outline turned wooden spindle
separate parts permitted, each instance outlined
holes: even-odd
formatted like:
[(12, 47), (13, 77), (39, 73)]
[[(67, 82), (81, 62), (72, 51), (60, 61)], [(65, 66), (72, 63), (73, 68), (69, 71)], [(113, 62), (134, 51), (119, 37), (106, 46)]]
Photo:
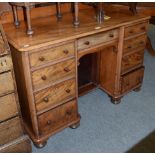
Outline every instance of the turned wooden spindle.
[(14, 23), (15, 26), (18, 27), (20, 25), (18, 17), (17, 8), (14, 4), (12, 7), (13, 11)]
[(56, 4), (57, 13), (57, 17), (59, 21), (62, 17), (61, 8), (61, 4), (62, 3), (58, 2)]
[(97, 12), (97, 21), (98, 23), (102, 23), (104, 21), (104, 17), (103, 4), (104, 3), (100, 2), (98, 3)]
[(75, 27), (78, 27), (80, 23), (79, 20), (79, 16), (78, 18), (79, 14), (79, 11), (78, 2), (74, 2), (74, 22), (73, 23)]

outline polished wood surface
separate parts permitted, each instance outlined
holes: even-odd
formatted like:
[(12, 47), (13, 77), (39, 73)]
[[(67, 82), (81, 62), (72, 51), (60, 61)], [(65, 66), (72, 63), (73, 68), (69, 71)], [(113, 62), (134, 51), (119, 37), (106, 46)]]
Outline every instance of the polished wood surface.
[[(107, 12), (107, 15), (112, 17), (100, 24), (95, 20), (95, 10), (89, 9), (79, 12), (80, 25), (77, 29), (71, 24), (72, 14), (68, 13), (64, 14), (62, 20), (58, 22), (55, 17), (51, 18), (47, 17), (41, 18), (37, 18), (32, 20), (35, 31), (35, 35), (31, 37), (26, 36), (24, 30), (25, 27), (23, 22), (18, 30), (13, 28), (11, 24), (4, 24), (11, 49), (13, 58), (13, 63), (15, 67), (16, 78), (25, 128), (35, 145), (39, 147), (43, 147), (50, 136), (69, 126), (76, 128), (79, 124), (80, 120), (80, 116), (78, 113), (78, 78), (80, 75), (78, 71), (78, 66), (82, 66), (82, 62), (80, 65), (80, 60), (90, 54), (93, 55), (92, 63), (93, 63), (91, 67), (88, 66), (90, 80), (86, 81), (87, 88), (94, 86), (94, 85), (102, 89), (110, 96), (113, 103), (119, 103), (121, 98), (126, 94), (142, 85), (143, 71), (143, 51), (145, 47), (146, 33), (147, 29), (141, 29), (141, 25), (147, 26), (149, 18), (148, 16), (140, 15), (133, 16), (128, 12), (123, 14), (118, 12)], [(138, 31), (137, 33), (129, 34), (129, 30)], [(129, 44), (132, 47), (127, 51)], [(83, 83), (79, 86), (84, 89)], [(85, 75), (87, 72), (83, 72)]]

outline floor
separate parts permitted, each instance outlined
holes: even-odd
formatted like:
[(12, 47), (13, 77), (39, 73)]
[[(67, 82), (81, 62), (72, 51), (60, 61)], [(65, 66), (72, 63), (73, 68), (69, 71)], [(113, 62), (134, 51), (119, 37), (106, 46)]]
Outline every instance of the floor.
[[(101, 152), (105, 153), (112, 152), (110, 153), (123, 152), (155, 152), (155, 143), (155, 57), (153, 57), (146, 52), (145, 53), (144, 63), (145, 65), (145, 74), (142, 88), (140, 92), (132, 92), (125, 96), (122, 100), (121, 104), (117, 105), (111, 104), (109, 97), (101, 90), (97, 89), (86, 95), (79, 98), (79, 111), (82, 117), (80, 127), (76, 129), (72, 129), (68, 128), (57, 134), (49, 139), (47, 144), (43, 149), (38, 149), (33, 146), (33, 152), (51, 152), (55, 153), (70, 152), (74, 153), (81, 152)], [(155, 46), (155, 38), (153, 39), (155, 35), (155, 26), (150, 25), (149, 34), (152, 40)]]

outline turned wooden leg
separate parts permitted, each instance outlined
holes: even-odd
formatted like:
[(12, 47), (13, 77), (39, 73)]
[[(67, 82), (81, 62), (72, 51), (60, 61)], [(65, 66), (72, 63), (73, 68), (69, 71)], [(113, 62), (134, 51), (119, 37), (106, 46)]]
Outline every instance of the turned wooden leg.
[(43, 141), (45, 142), (35, 143), (36, 142), (33, 143), (36, 148), (42, 148), (46, 146), (47, 142), (48, 141)]
[(59, 2), (56, 3), (57, 14), (57, 18), (59, 21), (62, 17), (61, 8), (61, 3)]
[(155, 49), (153, 49), (151, 41), (149, 37), (147, 35), (147, 40), (146, 47), (149, 53), (153, 56), (155, 56)]
[(17, 8), (16, 6), (12, 6), (13, 10), (14, 24), (17, 28), (19, 25), (20, 25), (18, 17)]
[(78, 18), (79, 14), (78, 2), (74, 2), (74, 22), (73, 22), (75, 27), (78, 27), (80, 23), (79, 20), (79, 16)]
[(97, 21), (98, 23), (102, 23), (104, 21), (104, 17), (103, 4), (104, 3), (100, 2), (98, 3), (97, 14)]
[(30, 6), (26, 6), (26, 12), (27, 26), (27, 33), (28, 35), (32, 35), (34, 32), (32, 29), (31, 23), (30, 10)]
[(80, 121), (70, 126), (71, 129), (75, 129), (79, 127), (80, 125)]
[(114, 104), (119, 104), (121, 101), (121, 97), (118, 98), (110, 97), (111, 98), (111, 102)]

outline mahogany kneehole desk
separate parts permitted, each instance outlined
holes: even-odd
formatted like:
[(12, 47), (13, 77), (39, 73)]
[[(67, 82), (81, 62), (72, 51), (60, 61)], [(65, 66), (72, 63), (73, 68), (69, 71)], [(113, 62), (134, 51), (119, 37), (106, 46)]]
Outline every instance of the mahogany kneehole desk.
[[(35, 34), (31, 37), (26, 36), (24, 23), (21, 23), (20, 29), (16, 29), (10, 24), (5, 24), (5, 29), (11, 48), (13, 59), (20, 101), (25, 128), (35, 145), (42, 147), (50, 136), (69, 126), (75, 129), (79, 124), (80, 120), (80, 116), (78, 112), (78, 106), (77, 102), (78, 96), (78, 65), (80, 68), (80, 60), (85, 56), (91, 54), (95, 56), (94, 66), (92, 70), (92, 83), (103, 90), (110, 96), (113, 103), (119, 103), (121, 98), (130, 91), (134, 90), (136, 91), (141, 88), (144, 72), (143, 62), (144, 50), (146, 42), (146, 34), (149, 18), (149, 17), (141, 15), (132, 16), (128, 13), (120, 14), (115, 12), (113, 15), (112, 13), (106, 14), (112, 18), (99, 25), (94, 19), (94, 13), (89, 11), (85, 10), (79, 13), (80, 25), (78, 28), (74, 28), (70, 22), (69, 22), (72, 18), (71, 14), (65, 14), (61, 22), (57, 22), (55, 18), (52, 19), (48, 17), (43, 19), (35, 19), (32, 21)], [(81, 84), (80, 88), (85, 88)]]

